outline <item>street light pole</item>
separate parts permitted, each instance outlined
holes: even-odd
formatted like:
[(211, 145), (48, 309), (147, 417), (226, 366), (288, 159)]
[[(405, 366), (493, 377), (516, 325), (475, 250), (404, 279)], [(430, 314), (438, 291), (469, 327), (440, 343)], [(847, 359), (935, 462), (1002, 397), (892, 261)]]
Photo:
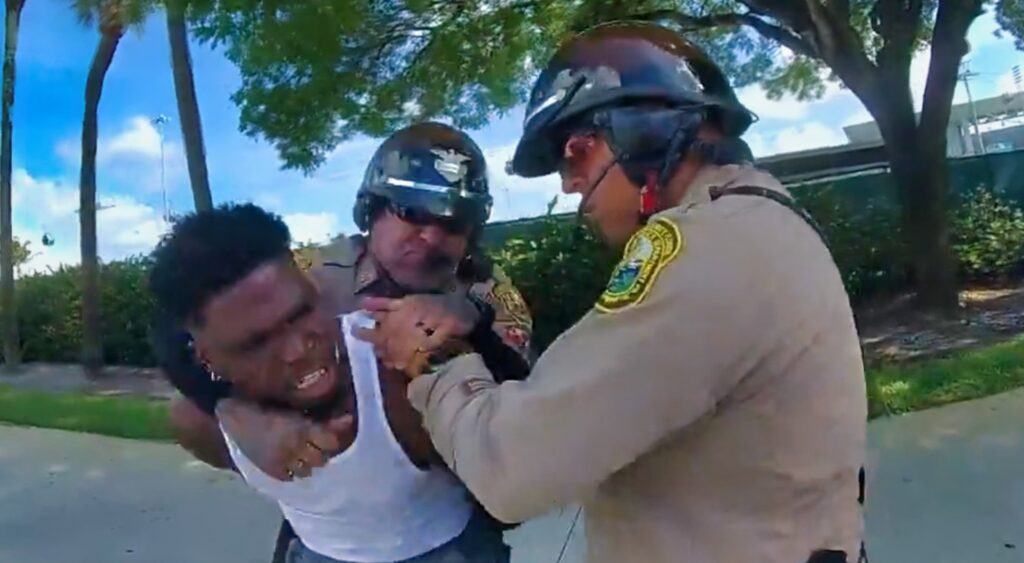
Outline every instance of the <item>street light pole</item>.
[(967, 60), (964, 63), (964, 70), (960, 77), (963, 81), (971, 110), (972, 111), (975, 136), (981, 154), (986, 155), (987, 153), (980, 130), (979, 123), (979, 119), (970, 88), (969, 79), (978, 75), (969, 70), (969, 64)]
[(165, 126), (171, 119), (165, 115), (161, 114), (151, 121), (157, 127), (160, 140), (161, 189), (163, 201), (163, 216), (165, 222), (170, 222), (170, 215), (168, 198), (165, 181), (165, 139), (164, 130)]

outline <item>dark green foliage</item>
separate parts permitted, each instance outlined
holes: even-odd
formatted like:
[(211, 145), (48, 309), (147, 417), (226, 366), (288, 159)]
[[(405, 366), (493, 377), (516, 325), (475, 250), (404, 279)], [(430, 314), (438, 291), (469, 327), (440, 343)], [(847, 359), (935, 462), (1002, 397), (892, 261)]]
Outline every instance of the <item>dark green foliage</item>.
[(1012, 205), (992, 190), (981, 187), (966, 193), (953, 218), (953, 248), (957, 255), (962, 277), (975, 280), (998, 280), (1018, 272), (1024, 260), (1024, 211)]
[[(420, 0), (372, 1), (265, 2), (256, 0), (194, 0), (190, 7), (196, 37), (224, 47), (227, 57), (238, 66), (243, 83), (233, 98), (241, 110), (240, 127), (247, 134), (261, 136), (275, 144), (286, 166), (309, 171), (317, 167), (338, 143), (358, 133), (379, 137), (418, 119), (439, 118), (472, 129), (484, 125), (494, 112), (502, 113), (524, 100), (540, 62), (546, 60), (563, 39), (575, 32), (604, 21), (629, 18), (672, 23), (672, 14), (710, 15), (744, 10), (735, 0), (636, 0), (629, 2), (556, 2), (529, 0), (497, 3), (480, 0), (453, 2)], [(789, 62), (780, 57), (780, 45), (748, 29), (726, 26), (692, 31), (691, 35), (728, 71), (738, 86), (763, 81), (774, 98), (789, 90), (803, 99), (818, 96), (824, 91), (820, 62), (803, 56)]]
[[(40, 273), (22, 277), (17, 283), (19, 330), (22, 336), (23, 358), (29, 362), (78, 362), (81, 343), (81, 282), (80, 267), (63, 267), (49, 273)], [(145, 336), (153, 305), (144, 283), (149, 261), (140, 258), (125, 260), (102, 266), (101, 279), (103, 306), (102, 317), (104, 341), (104, 362), (110, 364), (149, 366), (154, 362)]]
[(1016, 45), (1018, 49), (1024, 49), (1024, 19), (1024, 3), (1019, 0), (1002, 0), (996, 3), (995, 9), (996, 19), (1003, 31), (1008, 32), (1014, 37)]
[(545, 349), (555, 338), (573, 324), (589, 310), (606, 285), (617, 256), (605, 248), (588, 229), (571, 220), (549, 216), (542, 220), (531, 224), (511, 238), (493, 253), (494, 260), (511, 278), (526, 300), (534, 317), (534, 345), (538, 351)]
[[(516, 228), (507, 228), (499, 247), (490, 249), (494, 259), (520, 289), (534, 315), (535, 345), (540, 352), (588, 311), (604, 287), (617, 256), (602, 245), (590, 231), (576, 223), (574, 216), (548, 216)], [(852, 300), (856, 303), (909, 289), (909, 263), (895, 206), (884, 198), (864, 197), (862, 190), (829, 185), (794, 190), (794, 195), (821, 223)], [(1019, 274), (1024, 263), (1024, 212), (990, 190), (976, 189), (962, 195), (954, 208), (952, 237), (964, 282), (1000, 280)], [(78, 267), (65, 267), (50, 273), (27, 276), (17, 281), (19, 323), (26, 361), (75, 362), (81, 342), (80, 274)], [(151, 366), (153, 361), (146, 339), (146, 328), (153, 306), (144, 282), (150, 262), (136, 258), (105, 265), (102, 269), (104, 345), (106, 363)]]
[[(381, 136), (417, 119), (440, 118), (470, 129), (483, 125), (494, 112), (502, 113), (523, 101), (539, 65), (569, 35), (605, 21), (629, 19), (657, 22), (684, 30), (722, 66), (737, 87), (761, 82), (772, 99), (791, 92), (803, 100), (821, 96), (825, 81), (837, 79), (817, 52), (784, 54), (778, 35), (797, 36), (792, 27), (806, 18), (807, 8), (797, 3), (779, 2), (755, 12), (739, 0), (643, 0), (579, 1), (515, 0), (506, 2), (425, 0), (280, 2), (257, 0), (191, 0), (188, 10), (196, 38), (221, 46), (240, 72), (242, 84), (233, 97), (241, 110), (241, 129), (248, 134), (262, 136), (275, 144), (287, 166), (308, 171), (316, 168), (338, 143), (356, 133)], [(880, 13), (877, 1), (846, 1), (847, 11), (828, 6), (839, 22), (846, 19), (866, 58), (874, 62), (892, 30), (893, 13)], [(932, 37), (937, 0), (924, 0), (913, 30), (910, 51), (926, 48)], [(1021, 9), (1015, 0), (993, 2), (1001, 27), (1020, 37)]]
[(853, 301), (906, 289), (910, 267), (902, 235), (898, 210), (886, 202), (873, 199), (863, 200), (852, 200), (846, 197), (833, 185), (804, 190), (794, 190), (793, 195), (811, 214), (821, 226), (828, 240), (830, 249), (842, 275), (845, 286)]
[[(537, 347), (542, 350), (588, 311), (604, 287), (616, 256), (601, 247), (597, 240), (577, 226), (572, 216), (560, 216), (526, 224), (520, 229), (506, 235), (502, 246), (493, 253), (497, 261), (520, 289), (533, 312)], [(844, 187), (818, 185), (792, 191), (799, 202), (810, 211), (822, 227), (853, 303), (859, 303), (909, 290), (911, 280), (909, 258), (901, 231), (898, 210), (892, 202), (878, 197), (870, 198)], [(1020, 272), (1024, 263), (1024, 212), (985, 189), (965, 193), (954, 208), (953, 239), (964, 282), (986, 282), (994, 279), (1001, 280)]]

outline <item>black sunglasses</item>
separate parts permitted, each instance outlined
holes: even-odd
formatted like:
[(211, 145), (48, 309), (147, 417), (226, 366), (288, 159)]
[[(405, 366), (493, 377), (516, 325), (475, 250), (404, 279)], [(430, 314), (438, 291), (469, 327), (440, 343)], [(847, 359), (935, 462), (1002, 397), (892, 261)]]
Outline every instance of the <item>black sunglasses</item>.
[(397, 217), (404, 222), (421, 227), (433, 225), (438, 226), (448, 234), (459, 235), (466, 235), (472, 230), (472, 224), (468, 221), (462, 218), (450, 217), (443, 217), (434, 215), (423, 209), (414, 207), (404, 206), (390, 201), (387, 208)]

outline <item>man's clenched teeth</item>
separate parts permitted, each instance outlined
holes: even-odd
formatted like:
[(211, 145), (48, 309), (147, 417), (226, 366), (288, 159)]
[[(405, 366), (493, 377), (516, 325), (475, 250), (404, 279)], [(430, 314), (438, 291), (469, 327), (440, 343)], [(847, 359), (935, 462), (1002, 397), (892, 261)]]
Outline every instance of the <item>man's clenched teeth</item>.
[(321, 369), (311, 372), (300, 378), (296, 384), (296, 388), (301, 390), (307, 388), (315, 383), (325, 376), (327, 371), (325, 367)]

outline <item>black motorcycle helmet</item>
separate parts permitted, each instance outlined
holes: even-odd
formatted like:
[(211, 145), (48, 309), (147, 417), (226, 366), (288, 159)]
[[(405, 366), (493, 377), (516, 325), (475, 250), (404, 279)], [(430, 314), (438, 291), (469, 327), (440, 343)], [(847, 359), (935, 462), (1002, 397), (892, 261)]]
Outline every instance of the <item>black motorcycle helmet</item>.
[[(536, 81), (527, 105), (523, 133), (512, 160), (507, 165), (508, 172), (525, 177), (535, 177), (553, 173), (561, 160), (564, 143), (572, 129), (583, 120), (610, 133), (610, 144), (623, 164), (628, 160), (670, 145), (681, 128), (695, 131), (705, 121), (714, 122), (726, 138), (737, 139), (752, 123), (755, 117), (739, 101), (725, 76), (701, 49), (674, 31), (650, 23), (614, 22), (595, 27), (569, 40), (556, 53)], [(638, 108), (644, 111), (609, 111), (617, 108)]]
[(478, 145), (466, 134), (447, 125), (432, 122), (414, 124), (396, 132), (383, 142), (371, 158), (358, 192), (353, 212), (356, 225), (365, 232), (369, 230), (375, 214), (388, 205), (424, 212), (433, 217), (451, 219), (470, 226), (473, 231), (479, 231), (489, 217), (492, 204), (488, 183), (485, 159)]

